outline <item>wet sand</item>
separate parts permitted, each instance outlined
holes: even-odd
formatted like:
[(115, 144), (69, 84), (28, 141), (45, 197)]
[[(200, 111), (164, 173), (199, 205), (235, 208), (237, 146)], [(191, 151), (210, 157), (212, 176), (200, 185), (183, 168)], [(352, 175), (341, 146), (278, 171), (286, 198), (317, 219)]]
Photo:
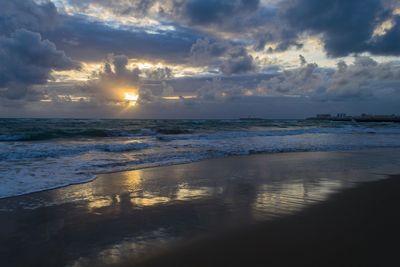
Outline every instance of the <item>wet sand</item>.
[(400, 174), (385, 180), (366, 183), (354, 188), (336, 194), (327, 201), (308, 208), (299, 213), (266, 223), (255, 226), (227, 232), (219, 236), (195, 241), (182, 245), (135, 266), (304, 266), (400, 266), (400, 260), (398, 253), (400, 238)]
[[(6, 199), (0, 199), (0, 264), (7, 266), (117, 266), (126, 264), (134, 266), (153, 255), (170, 248), (177, 248), (173, 254), (180, 252), (182, 244), (191, 243), (194, 249), (189, 249), (188, 254), (196, 258), (195, 262), (182, 256), (162, 256), (172, 260), (181, 258), (183, 266), (196, 266), (196, 261), (203, 266), (212, 266), (213, 252), (201, 247), (215, 248), (218, 254), (214, 262), (224, 265), (221, 261), (240, 250), (246, 263), (239, 266), (251, 266), (255, 261), (265, 263), (267, 258), (258, 257), (268, 252), (259, 249), (264, 246), (282, 256), (283, 260), (314, 254), (315, 259), (328, 255), (314, 253), (311, 241), (318, 237), (324, 237), (328, 241), (333, 240), (339, 229), (344, 229), (348, 237), (355, 236), (362, 249), (365, 239), (358, 239), (363, 234), (346, 230), (346, 223), (352, 212), (343, 219), (335, 222), (335, 208), (321, 206), (318, 213), (324, 214), (314, 222), (310, 219), (301, 219), (304, 215), (282, 219), (324, 202), (331, 194), (364, 182), (384, 179), (386, 174), (400, 173), (400, 150), (385, 149), (364, 151), (287, 153), (269, 155), (265, 154), (217, 159), (187, 164), (101, 175), (93, 182)], [(367, 223), (375, 218), (384, 218), (382, 224), (387, 221), (386, 216), (393, 216), (397, 199), (380, 210), (371, 203), (386, 191), (369, 191), (370, 200), (357, 203), (357, 198), (348, 198), (349, 203), (356, 203), (365, 214)], [(231, 232), (225, 237), (203, 243), (192, 243), (200, 238), (213, 238), (225, 232), (243, 228), (247, 229)], [(275, 231), (253, 230), (265, 226), (259, 224), (267, 221), (276, 221)], [(320, 222), (333, 228), (320, 228), (321, 232), (312, 230)], [(288, 225), (284, 233), (278, 228), (291, 222), (298, 226), (291, 229)], [(371, 223), (370, 230), (387, 229)], [(329, 244), (321, 241), (321, 247), (330, 252)], [(266, 236), (261, 241), (252, 238), (261, 234)], [(295, 237), (296, 229), (305, 233)], [(355, 248), (349, 245), (347, 253), (351, 253)], [(359, 220), (348, 225), (362, 225)], [(311, 250), (304, 254), (303, 247)], [(267, 238), (275, 241), (266, 244)], [(373, 239), (377, 235), (367, 235)], [(195, 253), (204, 253), (204, 257)], [(149, 266), (158, 266), (158, 262)]]

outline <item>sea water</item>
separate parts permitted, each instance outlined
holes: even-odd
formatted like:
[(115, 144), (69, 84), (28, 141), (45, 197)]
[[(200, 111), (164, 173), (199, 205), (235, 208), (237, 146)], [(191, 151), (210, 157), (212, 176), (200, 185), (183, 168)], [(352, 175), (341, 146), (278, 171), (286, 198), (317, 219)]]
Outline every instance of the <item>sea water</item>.
[(394, 147), (400, 147), (400, 124), (392, 123), (369, 123), (291, 120), (130, 120), (58, 119), (0, 119), (0, 198), (13, 196), (55, 188), (89, 181), (95, 178), (97, 174), (111, 172), (138, 169), (150, 167), (186, 163), (211, 158), (260, 153), (270, 153), (308, 151), (339, 151)]

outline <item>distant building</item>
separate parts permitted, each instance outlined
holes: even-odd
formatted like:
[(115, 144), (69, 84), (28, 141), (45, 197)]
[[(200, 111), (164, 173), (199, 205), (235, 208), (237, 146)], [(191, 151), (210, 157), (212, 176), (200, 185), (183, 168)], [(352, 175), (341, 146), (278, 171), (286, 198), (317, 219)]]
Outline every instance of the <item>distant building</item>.
[(388, 115), (376, 115), (368, 114), (364, 113), (359, 116), (350, 116), (344, 113), (337, 113), (337, 115), (335, 116), (331, 116), (331, 114), (317, 114), (316, 117), (307, 118), (307, 120), (311, 120), (330, 121), (344, 121), (363, 122), (395, 122), (400, 123), (400, 116), (394, 115), (396, 114)]

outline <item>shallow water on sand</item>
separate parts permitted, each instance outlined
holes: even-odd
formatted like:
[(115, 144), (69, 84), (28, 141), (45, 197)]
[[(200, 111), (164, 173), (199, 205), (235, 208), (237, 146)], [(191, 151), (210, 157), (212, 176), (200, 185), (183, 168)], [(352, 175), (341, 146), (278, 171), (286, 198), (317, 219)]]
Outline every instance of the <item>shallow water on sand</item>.
[(94, 182), (13, 198), (0, 200), (0, 260), (11, 266), (24, 266), (28, 263), (40, 263), (40, 266), (100, 266), (104, 264), (115, 264), (128, 259), (133, 262), (152, 252), (172, 245), (179, 240), (185, 240), (260, 221), (268, 220), (296, 212), (311, 204), (325, 200), (332, 192), (352, 186), (356, 183), (385, 178), (384, 174), (400, 173), (400, 150), (369, 150), (368, 151), (287, 153), (267, 155), (242, 156), (211, 160), (188, 164), (101, 175)]

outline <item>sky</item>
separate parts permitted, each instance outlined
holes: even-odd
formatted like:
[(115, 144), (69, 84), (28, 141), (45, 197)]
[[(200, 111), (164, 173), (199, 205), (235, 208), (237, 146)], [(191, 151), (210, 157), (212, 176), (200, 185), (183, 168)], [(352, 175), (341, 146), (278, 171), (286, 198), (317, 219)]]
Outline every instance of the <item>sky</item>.
[(235, 118), (248, 116), (267, 118), (303, 118), (319, 113), (347, 113), (353, 115), (364, 113), (387, 114), (400, 113), (400, 1), (396, 0), (158, 0), (0, 0), (0, 117), (133, 118)]

